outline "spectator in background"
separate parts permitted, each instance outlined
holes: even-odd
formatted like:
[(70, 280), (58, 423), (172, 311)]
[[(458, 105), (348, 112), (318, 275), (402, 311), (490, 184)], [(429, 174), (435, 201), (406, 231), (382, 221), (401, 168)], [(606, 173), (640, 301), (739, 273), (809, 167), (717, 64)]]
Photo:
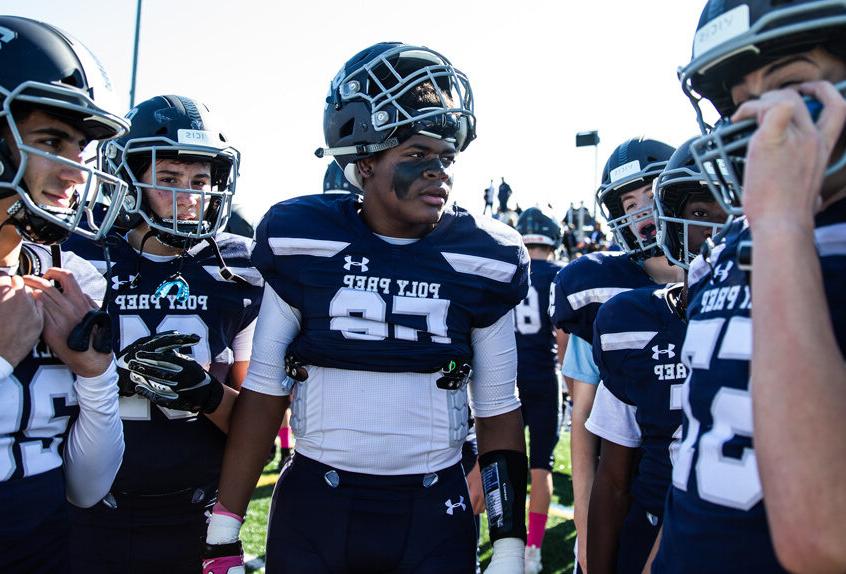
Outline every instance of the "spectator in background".
[(508, 211), (508, 201), (512, 194), (512, 191), (510, 186), (503, 177), (498, 192), (499, 207), (498, 211), (501, 213), (504, 213)]
[(484, 191), (485, 206), (482, 214), (489, 212), (493, 215), (493, 205), (495, 189), (493, 182), (493, 179), (490, 179), (490, 185)]

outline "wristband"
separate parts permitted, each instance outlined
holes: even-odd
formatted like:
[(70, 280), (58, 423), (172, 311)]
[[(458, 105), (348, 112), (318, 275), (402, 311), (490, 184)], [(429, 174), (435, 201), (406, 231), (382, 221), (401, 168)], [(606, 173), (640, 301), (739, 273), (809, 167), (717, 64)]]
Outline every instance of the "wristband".
[(243, 518), (227, 510), (218, 502), (215, 506), (209, 520), (206, 540), (207, 544), (214, 545), (220, 545), (234, 543), (238, 541), (241, 527), (243, 523)]
[(480, 455), (479, 460), (485, 496), (489, 527), (490, 542), (505, 538), (518, 538), (525, 542), (527, 537), (525, 515), (528, 463), (527, 455), (513, 450), (496, 450)]

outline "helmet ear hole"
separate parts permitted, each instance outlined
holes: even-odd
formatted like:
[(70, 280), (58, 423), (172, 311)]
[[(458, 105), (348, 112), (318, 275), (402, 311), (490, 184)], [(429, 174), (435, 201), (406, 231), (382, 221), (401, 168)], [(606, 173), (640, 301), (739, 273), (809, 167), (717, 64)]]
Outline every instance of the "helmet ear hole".
[(355, 122), (355, 118), (351, 118), (351, 119), (344, 123), (341, 127), (339, 131), (341, 137), (347, 137), (353, 134)]

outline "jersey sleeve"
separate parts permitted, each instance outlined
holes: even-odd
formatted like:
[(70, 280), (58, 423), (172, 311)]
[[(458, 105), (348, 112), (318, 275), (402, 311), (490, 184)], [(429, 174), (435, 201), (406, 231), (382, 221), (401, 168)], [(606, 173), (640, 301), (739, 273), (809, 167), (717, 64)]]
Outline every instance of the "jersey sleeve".
[(587, 384), (596, 385), (600, 382), (600, 376), (599, 371), (594, 361), (592, 351), (591, 344), (580, 337), (570, 337), (564, 357), (562, 371), (565, 376)]
[(630, 405), (634, 402), (626, 395), (626, 383), (627, 377), (625, 368), (627, 352), (625, 348), (620, 348), (619, 343), (628, 336), (630, 332), (619, 332), (618, 326), (614, 325), (614, 312), (617, 305), (609, 306), (610, 302), (600, 309), (594, 324), (594, 333), (592, 347), (592, 355), (605, 388), (619, 400)]
[(603, 382), (599, 384), (590, 415), (584, 426), (591, 433), (611, 442), (630, 448), (638, 448), (641, 443), (641, 432), (636, 420), (636, 407), (625, 403), (621, 401), (609, 391)]

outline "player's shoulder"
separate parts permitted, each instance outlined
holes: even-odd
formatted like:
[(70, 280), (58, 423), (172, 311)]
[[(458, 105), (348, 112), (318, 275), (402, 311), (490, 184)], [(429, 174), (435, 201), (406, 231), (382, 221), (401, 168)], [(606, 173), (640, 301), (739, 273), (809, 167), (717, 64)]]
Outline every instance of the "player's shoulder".
[(551, 282), (563, 267), (563, 263), (553, 260), (533, 259), (531, 262), (531, 269), (533, 278), (533, 282), (543, 281), (545, 283)]
[[(262, 276), (254, 266), (251, 259), (254, 243), (253, 239), (226, 232), (221, 232), (215, 235), (215, 243), (225, 264), (229, 271), (239, 276), (254, 287), (262, 287), (264, 283)], [(203, 241), (189, 250), (189, 254), (193, 256), (200, 267), (210, 276), (217, 281), (225, 283), (236, 283), (231, 278), (223, 277), (226, 273), (222, 270), (213, 246), (208, 241)]]
[(666, 285), (652, 285), (633, 289), (619, 293), (610, 298), (599, 308), (596, 318), (597, 329), (605, 332), (639, 328), (646, 326), (654, 326), (660, 323), (662, 319), (659, 315), (657, 305), (664, 302)]
[(637, 270), (637, 264), (631, 260), (627, 253), (620, 251), (603, 251), (583, 255), (571, 261), (560, 269), (557, 281), (571, 286), (572, 290), (579, 290), (585, 288), (598, 286), (609, 281), (614, 282), (621, 274), (626, 272), (630, 273)]
[(453, 205), (451, 209), (444, 213), (440, 222), (430, 236), (443, 248), (448, 248), (458, 252), (477, 253), (494, 253), (528, 262), (528, 253), (518, 232), (509, 226), (489, 216), (474, 214), (457, 205)]
[[(360, 206), (360, 199), (353, 194), (342, 198), (329, 198), (324, 194), (295, 197), (278, 203), (271, 207), (260, 223), (256, 233), (256, 241), (258, 245), (268, 244), (279, 246), (290, 245), (291, 249), (298, 252), (303, 250), (293, 248), (305, 242), (299, 240), (321, 240), (325, 243), (329, 241), (349, 240), (350, 224)], [(315, 244), (314, 248), (318, 250), (319, 244)]]
[[(102, 301), (105, 294), (106, 282), (101, 272), (93, 265), (85, 259), (70, 251), (61, 250), (61, 267), (72, 273), (81, 290), (97, 302)], [(36, 274), (42, 274), (50, 267), (54, 266), (53, 254), (50, 247), (34, 243), (24, 242), (23, 247), (28, 256), (33, 258)]]
[(730, 222), (715, 239), (710, 247), (695, 257), (691, 263), (688, 272), (688, 286), (698, 285), (704, 278), (715, 276), (726, 277), (731, 271), (737, 271), (736, 259), (741, 243), (750, 239), (749, 223), (745, 217), (740, 217)]

